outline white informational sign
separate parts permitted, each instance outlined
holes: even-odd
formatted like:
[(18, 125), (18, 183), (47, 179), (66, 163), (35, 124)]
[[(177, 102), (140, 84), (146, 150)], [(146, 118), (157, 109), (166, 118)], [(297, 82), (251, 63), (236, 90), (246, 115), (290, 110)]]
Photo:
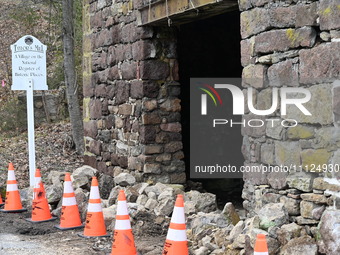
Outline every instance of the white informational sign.
[(35, 186), (34, 179), (36, 167), (35, 160), (35, 146), (34, 123), (34, 114), (33, 91), (36, 90), (48, 90), (46, 72), (46, 54), (47, 46), (42, 44), (38, 39), (30, 35), (26, 35), (21, 38), (11, 46), (12, 56), (12, 79), (13, 83), (11, 87), (12, 90), (26, 90), (27, 102), (27, 111), (28, 133), (29, 168), (30, 174), (30, 186)]
[(27, 79), (29, 78), (33, 79), (34, 83), (34, 90), (48, 90), (47, 84), (46, 69), (46, 54), (47, 46), (43, 44), (36, 38), (30, 35), (26, 35), (21, 38), (15, 43), (11, 45), (12, 57), (12, 77), (13, 83), (11, 89), (14, 90), (27, 90), (25, 89)]

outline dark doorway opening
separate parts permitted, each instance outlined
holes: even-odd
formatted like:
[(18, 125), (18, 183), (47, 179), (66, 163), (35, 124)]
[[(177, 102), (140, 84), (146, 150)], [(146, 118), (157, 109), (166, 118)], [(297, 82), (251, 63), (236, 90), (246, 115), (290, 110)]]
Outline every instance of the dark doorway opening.
[[(187, 179), (190, 180), (190, 173), (189, 169), (190, 161), (190, 103), (188, 99), (190, 96), (190, 78), (199, 77), (217, 77), (227, 77), (234, 78), (241, 77), (242, 71), (240, 49), (240, 11), (233, 11), (223, 14), (179, 26), (178, 39), (179, 71), (181, 88), (182, 110), (183, 144), (184, 148)], [(226, 202), (231, 201), (237, 206), (241, 206), (242, 202), (241, 196), (243, 184), (242, 179), (198, 179), (192, 181), (197, 181), (202, 183), (204, 189), (217, 195), (217, 199), (220, 205), (224, 205)], [(231, 135), (236, 136), (236, 142), (232, 145), (234, 150), (238, 150), (236, 162), (237, 160), (238, 167), (242, 165), (244, 160), (241, 151), (242, 141), (241, 130), (239, 129)]]

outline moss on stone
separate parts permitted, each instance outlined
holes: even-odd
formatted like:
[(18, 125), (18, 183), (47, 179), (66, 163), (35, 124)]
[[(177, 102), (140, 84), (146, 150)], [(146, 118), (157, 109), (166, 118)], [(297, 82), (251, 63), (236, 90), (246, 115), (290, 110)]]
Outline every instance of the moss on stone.
[(290, 40), (292, 45), (294, 45), (296, 41), (300, 40), (299, 39), (300, 33), (298, 32), (294, 29), (290, 29), (292, 28), (286, 30), (286, 35), (289, 40)]
[(331, 7), (329, 7), (321, 11), (320, 12), (321, 15), (329, 15), (332, 11)]
[(319, 170), (322, 171), (322, 165), (330, 163), (329, 162), (332, 154), (325, 149), (319, 149), (317, 150), (310, 149), (302, 151), (301, 155), (303, 168), (306, 170), (310, 171), (312, 170), (316, 172)]
[(299, 126), (289, 128), (288, 131), (288, 138), (293, 139), (308, 139), (314, 137), (314, 132), (312, 127), (303, 126), (301, 125), (297, 125)]
[(83, 101), (83, 108), (84, 116), (83, 121), (86, 122), (90, 121), (90, 100), (92, 100), (88, 97), (89, 98), (84, 98)]

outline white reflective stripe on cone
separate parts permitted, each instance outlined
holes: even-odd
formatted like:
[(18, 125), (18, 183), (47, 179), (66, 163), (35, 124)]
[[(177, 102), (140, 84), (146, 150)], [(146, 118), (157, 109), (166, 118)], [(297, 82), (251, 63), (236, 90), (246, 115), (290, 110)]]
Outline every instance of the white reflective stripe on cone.
[(69, 181), (65, 181), (64, 184), (64, 193), (74, 193), (73, 186), (72, 188), (72, 183)]
[(115, 226), (115, 230), (127, 230), (131, 229), (131, 225), (130, 220), (116, 220)]
[(129, 215), (127, 207), (127, 203), (126, 200), (124, 201), (118, 201), (117, 210), (117, 215)]
[(255, 252), (254, 250), (254, 255), (269, 255), (269, 253), (267, 252)]
[(7, 192), (12, 191), (17, 191), (18, 189), (18, 188), (17, 184), (7, 184), (6, 192), (7, 190)]
[(187, 241), (187, 237), (186, 232), (185, 230), (176, 230), (169, 228), (168, 233), (166, 239), (174, 241)]
[(76, 202), (76, 198), (74, 197), (63, 197), (62, 204), (62, 206), (70, 206), (78, 204)]
[(100, 203), (89, 203), (88, 206), (88, 212), (102, 212), (102, 208)]
[(40, 178), (42, 177), (35, 177), (35, 188), (39, 188), (39, 186), (38, 186), (42, 179)]
[(185, 224), (185, 218), (184, 207), (174, 207), (173, 215), (171, 219), (171, 222), (179, 224)]
[(9, 170), (8, 173), (8, 180), (16, 180), (14, 170)]
[(99, 193), (99, 189), (98, 186), (91, 186), (90, 195), (90, 199), (99, 199), (100, 197)]

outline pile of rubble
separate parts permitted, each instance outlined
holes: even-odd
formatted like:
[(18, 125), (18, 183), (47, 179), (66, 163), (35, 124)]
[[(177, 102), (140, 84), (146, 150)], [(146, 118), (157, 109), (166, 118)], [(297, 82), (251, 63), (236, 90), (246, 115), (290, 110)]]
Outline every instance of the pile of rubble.
[[(302, 226), (289, 222), (289, 215), (283, 203), (269, 203), (264, 206), (251, 218), (245, 218), (243, 212), (235, 209), (232, 203), (227, 203), (222, 211), (217, 209), (215, 195), (210, 193), (201, 193), (195, 190), (184, 192), (184, 185), (166, 184), (136, 183), (135, 177), (127, 173), (121, 173), (115, 177), (101, 174), (95, 169), (88, 166), (84, 166), (75, 170), (72, 174), (76, 197), (82, 218), (85, 219), (91, 180), (93, 176), (98, 176), (104, 216), (108, 231), (113, 231), (117, 197), (120, 189), (124, 190), (127, 197), (129, 210), (135, 235), (140, 236), (146, 235), (151, 236), (166, 235), (175, 200), (177, 194), (184, 194), (185, 200), (185, 211), (187, 218), (187, 229), (190, 251), (196, 255), (252, 254), (257, 234), (265, 234), (267, 238), (269, 253), (285, 255), (318, 254), (339, 254), (340, 232), (335, 227), (340, 215), (339, 211), (328, 209), (324, 212), (319, 227)], [(45, 180), (47, 197), (55, 215), (60, 217), (64, 172), (51, 171)], [(21, 191), (23, 202), (30, 206), (32, 197), (30, 187)]]

